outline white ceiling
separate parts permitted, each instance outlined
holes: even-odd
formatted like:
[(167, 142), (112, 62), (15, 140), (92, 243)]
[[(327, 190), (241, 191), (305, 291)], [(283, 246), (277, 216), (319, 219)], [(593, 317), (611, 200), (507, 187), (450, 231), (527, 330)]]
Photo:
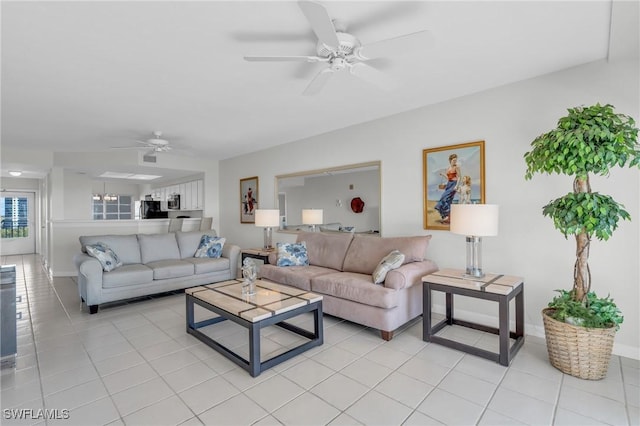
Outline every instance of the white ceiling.
[(60, 152), (108, 152), (111, 146), (135, 145), (135, 139), (147, 139), (154, 130), (163, 130), (165, 139), (194, 155), (223, 159), (300, 139), (607, 57), (610, 31), (611, 1), (501, 1), (416, 1), (412, 2), (324, 1), (331, 17), (340, 19), (363, 44), (425, 29), (432, 31), (436, 45), (413, 54), (397, 55), (371, 63), (401, 84), (394, 92), (385, 92), (347, 74), (336, 75), (319, 95), (309, 97), (300, 95), (310, 80), (325, 64), (244, 62), (243, 55), (315, 55), (315, 36), (295, 1), (216, 1), (2, 2), (2, 147)]

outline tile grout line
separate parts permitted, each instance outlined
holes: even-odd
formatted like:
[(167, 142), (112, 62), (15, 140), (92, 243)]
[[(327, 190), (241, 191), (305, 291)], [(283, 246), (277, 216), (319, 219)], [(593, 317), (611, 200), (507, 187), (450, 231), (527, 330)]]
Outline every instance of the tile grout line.
[(631, 426), (631, 418), (628, 401), (627, 393), (627, 389), (625, 383), (625, 378), (622, 360), (618, 356), (618, 361), (621, 378), (623, 395), (624, 397), (625, 408), (625, 412), (627, 419), (627, 424)]
[[(418, 407), (424, 403), (428, 397), (432, 394), (434, 390), (438, 389), (438, 387), (451, 372), (462, 360), (467, 355), (463, 355), (454, 365), (450, 367), (446, 374), (440, 379), (436, 385), (431, 385), (430, 383), (426, 383), (433, 387), (421, 400), (412, 411), (410, 415), (403, 421), (403, 425), (416, 411), (426, 416), (434, 419), (439, 422), (441, 422), (440, 420), (433, 417), (427, 414), (423, 413), (418, 410)], [(427, 345), (425, 345), (425, 348), (434, 343), (432, 342), (427, 342)], [(413, 359), (417, 355), (414, 355)]]
[(560, 377), (560, 382), (554, 403), (554, 409), (552, 413), (552, 418), (550, 423), (555, 424), (558, 409), (560, 408), (559, 405), (560, 398), (562, 391), (564, 385), (565, 375), (563, 372)]
[[(90, 361), (91, 366), (96, 374), (100, 382), (104, 388), (107, 394), (105, 397), (93, 400), (74, 408), (76, 410), (80, 408), (94, 403), (103, 399), (109, 398), (109, 399), (119, 416), (119, 418), (122, 422), (122, 416), (117, 406), (113, 400), (104, 382), (102, 377), (96, 367), (93, 359), (90, 355), (84, 342), (79, 338), (77, 329), (75, 328), (68, 311), (54, 286), (53, 278), (49, 277), (47, 273), (46, 277), (49, 285), (53, 290), (57, 300), (64, 312), (73, 330), (73, 334), (77, 335), (86, 354)], [(73, 388), (82, 384), (76, 384), (69, 388), (58, 391), (62, 392)], [(42, 390), (43, 398), (43, 404), (45, 396), (43, 388)], [(90, 383), (93, 380), (90, 380), (84, 383)], [(35, 343), (35, 336), (34, 338), (34, 345)], [(52, 394), (58, 393), (57, 391)], [(48, 425), (48, 420), (46, 424)]]
[[(491, 396), (488, 400), (482, 411), (482, 412), (476, 424), (478, 424), (482, 419), (486, 413), (490, 404), (497, 393), (499, 389), (506, 377), (511, 367), (511, 364), (509, 364), (504, 372), (504, 373), (496, 385), (494, 390)], [(502, 413), (498, 413), (504, 416), (511, 418), (510, 416), (506, 416), (506, 415)]]
[[(41, 401), (43, 408), (46, 408), (45, 398), (43, 386), (42, 381), (42, 376), (40, 368), (40, 362), (38, 354), (37, 345), (34, 329), (32, 316), (31, 303), (31, 299), (29, 295), (27, 281), (25, 274), (24, 267), (24, 255), (20, 255), (21, 273), (23, 278), (24, 292), (26, 300), (26, 305), (28, 310), (30, 331), (34, 347), (35, 366), (37, 370), (38, 374), (38, 380), (40, 391), (40, 395)], [(48, 425), (48, 420), (45, 418), (45, 425)]]

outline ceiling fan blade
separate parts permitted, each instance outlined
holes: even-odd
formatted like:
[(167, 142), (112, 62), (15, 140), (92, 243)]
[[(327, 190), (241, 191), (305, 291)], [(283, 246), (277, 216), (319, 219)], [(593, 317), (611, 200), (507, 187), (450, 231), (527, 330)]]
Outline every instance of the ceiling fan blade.
[(237, 31), (231, 33), (231, 37), (235, 40), (241, 42), (261, 42), (265, 43), (276, 42), (284, 42), (291, 41), (296, 42), (302, 40), (306, 40), (314, 43), (318, 40), (310, 29), (299, 33), (277, 33), (262, 31)]
[(244, 56), (245, 61), (257, 61), (280, 62), (327, 62), (329, 58), (324, 58), (316, 56)]
[(338, 49), (339, 42), (334, 25), (325, 7), (318, 3), (306, 0), (299, 0), (298, 5), (309, 22), (319, 41), (320, 41), (334, 51)]
[(350, 73), (359, 78), (384, 90), (391, 90), (397, 87), (397, 83), (385, 74), (370, 66), (364, 63), (355, 63), (350, 68)]
[(432, 47), (434, 44), (434, 37), (430, 31), (425, 30), (393, 38), (382, 40), (365, 45), (360, 48), (357, 53), (358, 57), (365, 60), (379, 57), (405, 53), (422, 50)]
[(325, 85), (329, 79), (330, 79), (334, 72), (331, 68), (327, 68), (322, 70), (316, 75), (303, 92), (303, 95), (313, 95), (318, 93)]
[(145, 147), (137, 146), (120, 146), (116, 147), (109, 147), (109, 149), (114, 149), (112, 150), (119, 149), (138, 149), (143, 148)]

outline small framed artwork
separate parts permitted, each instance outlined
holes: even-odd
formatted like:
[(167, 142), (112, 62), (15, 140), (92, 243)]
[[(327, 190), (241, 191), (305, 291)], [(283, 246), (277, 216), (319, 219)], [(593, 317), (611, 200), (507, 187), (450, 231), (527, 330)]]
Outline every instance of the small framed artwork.
[(485, 204), (484, 141), (473, 142), (427, 149), (423, 149), (423, 197), (424, 229), (449, 230), (450, 219), (449, 215), (452, 204)]
[(240, 179), (240, 211), (241, 223), (255, 223), (255, 210), (258, 209), (259, 192), (258, 183), (258, 176)]

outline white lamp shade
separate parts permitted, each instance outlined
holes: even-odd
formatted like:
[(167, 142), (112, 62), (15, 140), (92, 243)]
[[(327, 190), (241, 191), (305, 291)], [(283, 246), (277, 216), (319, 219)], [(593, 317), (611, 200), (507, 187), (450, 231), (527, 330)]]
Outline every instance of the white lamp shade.
[(498, 234), (499, 206), (494, 204), (454, 204), (451, 206), (450, 219), (450, 231), (456, 234), (468, 236), (494, 236)]
[(264, 227), (278, 227), (280, 218), (278, 209), (257, 209), (255, 212), (255, 226)]
[(323, 209), (302, 209), (302, 223), (306, 225), (316, 225), (323, 224)]

